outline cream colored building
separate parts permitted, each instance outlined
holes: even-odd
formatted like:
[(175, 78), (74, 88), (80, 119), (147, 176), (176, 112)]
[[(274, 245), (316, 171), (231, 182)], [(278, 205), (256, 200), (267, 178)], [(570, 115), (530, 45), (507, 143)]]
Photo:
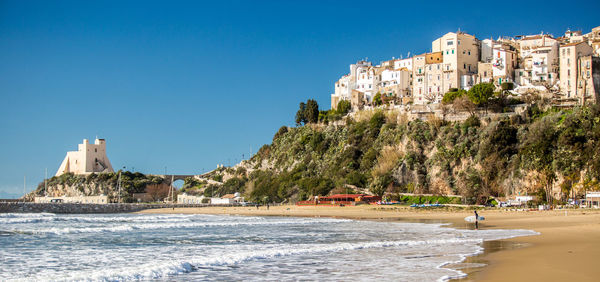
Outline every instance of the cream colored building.
[(578, 62), (579, 58), (593, 54), (593, 49), (585, 42), (578, 42), (574, 43), (571, 43), (560, 46), (560, 93), (564, 96), (562, 97), (568, 99), (575, 98), (580, 98), (581, 95), (578, 95)]
[(514, 71), (517, 66), (518, 58), (516, 49), (509, 44), (491, 39), (486, 39), (481, 41), (481, 61), (478, 67), (483, 67), (483, 70), (478, 69), (478, 82), (493, 82), (496, 86), (500, 86), (504, 82), (514, 82)]
[(546, 86), (554, 87), (558, 81), (559, 59), (558, 53), (559, 47), (559, 41), (547, 34), (540, 34), (542, 35), (527, 36), (518, 40), (520, 57), (519, 68), (515, 70), (515, 83), (523, 89), (531, 88), (535, 88), (539, 90), (546, 90)]
[(441, 92), (446, 93), (451, 88), (469, 89), (474, 83), (478, 72), (477, 70), (479, 58), (480, 42), (475, 36), (459, 31), (458, 33), (450, 32), (432, 42), (432, 53), (442, 52), (443, 56), (443, 61), (442, 70), (444, 74), (442, 78), (443, 79)]
[(88, 140), (84, 139), (82, 144), (78, 144), (78, 151), (69, 151), (60, 166), (55, 176), (59, 176), (65, 173), (84, 174), (103, 172), (114, 172), (110, 162), (106, 154), (106, 143), (105, 139), (96, 139), (94, 144), (89, 144)]
[(590, 56), (583, 56), (578, 59), (577, 96), (580, 104), (600, 103), (600, 57)]
[[(372, 89), (374, 82), (368, 83), (368, 78), (367, 74), (373, 65), (369, 62), (363, 60), (358, 62), (355, 64), (350, 64), (350, 73), (343, 76), (335, 83), (335, 87), (334, 92), (331, 96), (331, 108), (336, 109), (338, 103), (342, 100), (352, 100), (353, 95), (353, 91), (357, 90), (361, 92), (364, 98), (366, 90), (365, 87), (366, 86), (368, 90), (369, 83)], [(356, 108), (354, 104), (353, 104), (352, 108)], [(359, 79), (361, 83), (359, 86)], [(369, 91), (369, 95), (371, 94)]]
[(104, 195), (100, 195), (98, 196), (80, 196), (68, 197), (64, 196), (58, 197), (35, 197), (34, 200), (35, 203), (71, 203), (94, 204), (108, 204), (108, 196)]
[(210, 198), (205, 197), (202, 195), (198, 196), (190, 195), (183, 193), (177, 195), (177, 203), (182, 204), (206, 204), (210, 203)]

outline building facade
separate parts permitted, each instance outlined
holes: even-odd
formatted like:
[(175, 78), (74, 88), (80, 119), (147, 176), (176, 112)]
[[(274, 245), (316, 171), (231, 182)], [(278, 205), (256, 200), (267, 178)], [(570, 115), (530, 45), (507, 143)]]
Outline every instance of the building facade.
[(578, 61), (581, 57), (589, 56), (593, 53), (593, 49), (585, 42), (574, 42), (576, 43), (571, 43), (560, 46), (560, 92), (564, 98), (569, 99), (577, 98), (578, 99), (582, 97), (578, 92), (578, 79), (580, 79), (578, 69), (579, 64)]
[(84, 139), (82, 144), (78, 144), (78, 151), (68, 151), (55, 176), (59, 176), (65, 173), (84, 174), (107, 172), (114, 172), (110, 162), (106, 154), (106, 143), (105, 139), (95, 139), (94, 144), (90, 144), (88, 140)]

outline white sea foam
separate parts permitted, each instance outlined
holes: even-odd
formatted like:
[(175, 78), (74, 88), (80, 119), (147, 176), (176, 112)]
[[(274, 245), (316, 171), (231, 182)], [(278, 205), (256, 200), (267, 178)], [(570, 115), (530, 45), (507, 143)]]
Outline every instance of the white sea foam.
[[(528, 230), (457, 230), (441, 224), (373, 222), (325, 218), (259, 217), (183, 215), (41, 215), (36, 218), (58, 217), (59, 220), (8, 224), (21, 232), (11, 236), (0, 236), (0, 255), (3, 259), (0, 269), (0, 280), (109, 281), (157, 279), (162, 280), (262, 280), (266, 269), (276, 267), (276, 271), (270, 273), (269, 279), (280, 280), (306, 279), (311, 280), (371, 280), (375, 279), (441, 281), (464, 276), (464, 272), (444, 268), (449, 264), (463, 261), (465, 257), (482, 251), (481, 242), (486, 241), (538, 234)], [(33, 215), (9, 215), (0, 219), (36, 219)], [(387, 276), (371, 276), (380, 271)], [(33, 249), (25, 247), (33, 243), (37, 247)], [(34, 234), (52, 234), (49, 236), (39, 236)]]

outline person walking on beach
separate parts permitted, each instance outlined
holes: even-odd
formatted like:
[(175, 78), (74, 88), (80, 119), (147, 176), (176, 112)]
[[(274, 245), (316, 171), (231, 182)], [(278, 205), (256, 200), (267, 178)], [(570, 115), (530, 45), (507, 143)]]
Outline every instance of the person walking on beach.
[(478, 230), (478, 221), (479, 217), (477, 212), (478, 211), (474, 210), (475, 218), (475, 229)]

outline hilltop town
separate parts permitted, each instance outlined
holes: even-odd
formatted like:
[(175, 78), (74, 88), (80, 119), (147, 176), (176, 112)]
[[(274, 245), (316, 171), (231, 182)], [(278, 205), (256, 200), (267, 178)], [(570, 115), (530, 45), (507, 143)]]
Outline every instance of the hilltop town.
[(555, 37), (549, 34), (523, 35), (480, 40), (475, 36), (461, 31), (448, 33), (432, 41), (431, 52), (405, 58), (388, 60), (374, 66), (371, 62), (362, 60), (350, 65), (350, 72), (335, 82), (335, 91), (331, 96), (331, 108), (335, 110), (340, 101), (350, 101), (353, 110), (368, 109), (383, 104), (402, 110), (437, 111), (446, 93), (467, 90), (480, 83), (491, 83), (498, 90), (506, 90), (513, 96), (534, 94), (548, 97), (554, 105), (571, 106), (597, 103), (600, 95), (600, 26), (584, 34), (580, 31), (567, 30), (561, 37)]

